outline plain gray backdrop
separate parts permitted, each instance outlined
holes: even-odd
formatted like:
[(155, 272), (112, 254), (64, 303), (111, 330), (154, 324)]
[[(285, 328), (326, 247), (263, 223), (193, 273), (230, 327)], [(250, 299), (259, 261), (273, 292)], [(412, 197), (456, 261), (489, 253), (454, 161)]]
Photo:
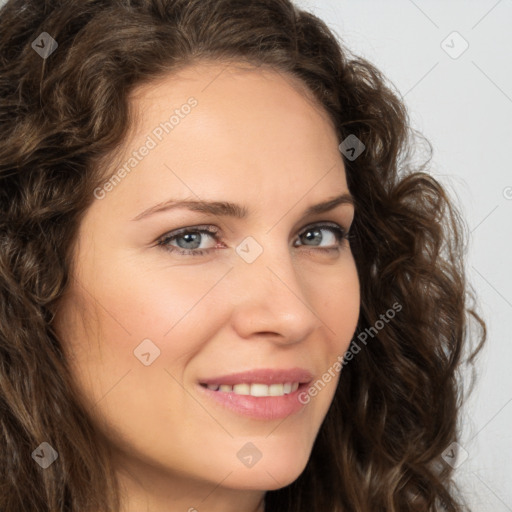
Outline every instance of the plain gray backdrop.
[(296, 0), (296, 4), (322, 18), (353, 52), (368, 59), (380, 69), (397, 88), (408, 108), (413, 127), (420, 131), (431, 141), (434, 150), (430, 171), (458, 198), (471, 232), (467, 263), (470, 281), (474, 285), (488, 329), (488, 342), (478, 361), (478, 380), (463, 412), (463, 432), (457, 465), (457, 479), (474, 511), (491, 512), (512, 512), (512, 345), (508, 323), (512, 316), (512, 276), (510, 271), (512, 226), (512, 176), (510, 158), (512, 139), (512, 0), (447, 1), (401, 0), (386, 1)]

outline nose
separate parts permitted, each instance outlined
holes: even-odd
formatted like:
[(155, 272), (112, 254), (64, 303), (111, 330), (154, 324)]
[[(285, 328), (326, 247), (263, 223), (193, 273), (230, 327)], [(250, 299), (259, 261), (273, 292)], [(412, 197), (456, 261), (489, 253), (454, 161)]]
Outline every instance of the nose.
[(237, 260), (231, 276), (234, 287), (232, 291), (232, 324), (239, 337), (246, 338), (264, 336), (278, 343), (287, 344), (297, 343), (305, 339), (319, 327), (328, 328), (308, 298), (307, 289), (314, 280), (314, 276), (299, 275), (298, 267), (293, 262), (293, 256), (290, 252), (290, 248), (284, 247), (279, 248), (269, 243), (255, 261), (248, 263), (241, 258)]

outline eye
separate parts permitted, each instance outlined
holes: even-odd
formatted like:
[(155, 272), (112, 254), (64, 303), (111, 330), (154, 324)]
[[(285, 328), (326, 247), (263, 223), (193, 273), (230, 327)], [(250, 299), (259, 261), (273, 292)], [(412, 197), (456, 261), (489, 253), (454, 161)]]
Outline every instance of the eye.
[[(158, 241), (158, 245), (171, 252), (176, 252), (183, 255), (202, 255), (208, 252), (212, 248), (200, 249), (198, 251), (198, 246), (203, 240), (205, 234), (217, 240), (219, 230), (212, 226), (199, 226), (194, 228), (184, 228), (173, 232), (166, 235)], [(178, 246), (177, 248), (170, 243), (174, 241), (178, 241)]]
[[(214, 241), (219, 242), (219, 229), (213, 226), (197, 226), (180, 229), (167, 234), (158, 240), (157, 245), (168, 251), (182, 255), (200, 256), (208, 253), (215, 249), (215, 246), (199, 248), (205, 236), (213, 239)], [(350, 238), (348, 232), (343, 228), (337, 224), (330, 224), (322, 223), (309, 226), (298, 235), (298, 240), (306, 240), (306, 245), (321, 251), (339, 251), (344, 241)], [(316, 245), (316, 242), (322, 243), (325, 239), (331, 244), (324, 246)], [(330, 232), (330, 235), (326, 239), (322, 232)], [(295, 243), (293, 247), (298, 247)], [(173, 242), (177, 242), (176, 246)]]
[[(335, 251), (339, 250), (344, 240), (349, 239), (350, 238), (348, 232), (343, 228), (337, 224), (332, 224), (322, 223), (309, 226), (299, 234), (299, 239), (303, 239), (308, 240), (306, 244), (324, 251)], [(315, 242), (323, 242), (325, 238), (321, 233), (326, 231), (330, 233), (330, 237), (327, 237), (327, 241), (331, 240), (331, 244), (323, 247), (315, 245)], [(309, 244), (309, 242), (313, 242), (313, 244)]]

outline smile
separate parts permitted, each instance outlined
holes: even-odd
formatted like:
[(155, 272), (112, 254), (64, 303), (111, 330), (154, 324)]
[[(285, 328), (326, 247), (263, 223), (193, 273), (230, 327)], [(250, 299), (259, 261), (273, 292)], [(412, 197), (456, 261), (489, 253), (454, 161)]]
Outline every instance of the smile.
[(289, 382), (285, 383), (279, 383), (268, 385), (260, 383), (242, 383), (233, 385), (203, 384), (203, 386), (213, 391), (217, 391), (225, 393), (233, 393), (239, 395), (248, 395), (258, 397), (283, 396), (291, 393), (297, 390), (299, 386), (299, 382)]

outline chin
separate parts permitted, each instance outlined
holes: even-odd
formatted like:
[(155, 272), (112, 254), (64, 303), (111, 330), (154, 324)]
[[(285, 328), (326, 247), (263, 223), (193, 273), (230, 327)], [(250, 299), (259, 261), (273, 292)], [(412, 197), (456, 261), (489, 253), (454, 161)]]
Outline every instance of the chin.
[(301, 474), (304, 470), (309, 459), (308, 457), (301, 458), (293, 457), (286, 459), (280, 458), (278, 461), (277, 458), (271, 457), (264, 464), (262, 458), (253, 468), (245, 468), (236, 470), (224, 483), (229, 487), (247, 490), (260, 490), (265, 491), (276, 490), (287, 486), (295, 481)]

